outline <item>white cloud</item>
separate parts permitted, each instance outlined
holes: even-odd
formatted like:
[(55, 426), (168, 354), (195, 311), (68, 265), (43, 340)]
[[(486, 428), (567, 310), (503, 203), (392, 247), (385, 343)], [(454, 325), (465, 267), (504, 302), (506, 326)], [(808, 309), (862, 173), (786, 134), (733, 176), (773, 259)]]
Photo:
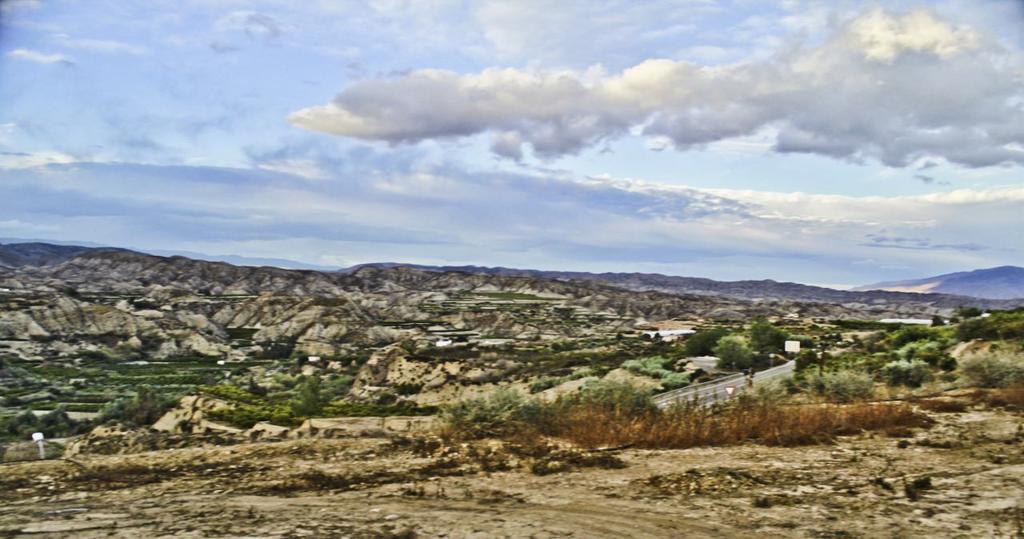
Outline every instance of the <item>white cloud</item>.
[(952, 26), (923, 9), (899, 16), (875, 9), (855, 18), (818, 46), (789, 48), (770, 58), (710, 67), (670, 59), (651, 59), (611, 75), (598, 66), (584, 72), (490, 68), (471, 75), (426, 68), (396, 77), (359, 81), (344, 89), (330, 104), (302, 109), (288, 116), (293, 125), (317, 131), (396, 144), (430, 139), (466, 137), (488, 132), (497, 133), (496, 154), (515, 158), (523, 153), (513, 143), (529, 144), (539, 157), (553, 157), (575, 153), (638, 129), (647, 137), (656, 137), (655, 148), (664, 147), (666, 138), (679, 150), (704, 148), (708, 144), (770, 131), (776, 134), (771, 144), (773, 151), (811, 153), (852, 160), (874, 159), (891, 166), (904, 167), (930, 156), (972, 167), (1009, 163), (1024, 164), (1024, 105), (1021, 81), (1024, 65), (1021, 53), (996, 47), (976, 30)]
[(870, 197), (698, 189), (607, 177), (556, 178), (543, 174), (508, 174), (415, 164), (386, 171), (375, 167), (376, 156), (342, 155), (339, 162), (349, 168), (341, 175), (324, 162), (314, 165), (327, 176), (320, 181), (299, 181), (293, 172), (202, 167), (172, 167), (84, 163), (0, 172), (0, 214), (7, 219), (58, 226), (63, 230), (92, 230), (89, 225), (102, 226), (110, 237), (67, 238), (138, 245), (178, 242), (251, 242), (253, 256), (270, 244), (307, 251), (285, 251), (277, 255), (314, 261), (333, 251), (354, 262), (387, 259), (411, 261), (441, 260), (547, 268), (638, 271), (643, 269), (729, 278), (769, 277), (822, 282), (868, 282), (894, 276), (875, 267), (914, 268), (922, 274), (1024, 262), (1024, 253), (1012, 232), (1019, 228), (1024, 187), (1016, 186), (902, 197)]
[(19, 48), (8, 52), (6, 56), (10, 58), (45, 64), (63, 63), (68, 64), (72, 63), (70, 59), (66, 56), (58, 53), (49, 54), (29, 49)]
[(71, 38), (63, 33), (57, 36), (62, 46), (72, 48), (92, 51), (102, 53), (114, 54), (117, 53), (139, 55), (147, 53), (147, 48), (140, 46), (113, 40), (95, 39), (79, 39)]
[(950, 24), (937, 19), (925, 10), (916, 10), (902, 17), (892, 17), (880, 9), (876, 9), (850, 24), (848, 37), (870, 59), (888, 62), (892, 62), (897, 56), (906, 51), (934, 54), (946, 58), (963, 51), (975, 48), (979, 45), (979, 35), (972, 28), (955, 28)]
[(25, 169), (53, 164), (63, 164), (75, 162), (76, 160), (73, 156), (63, 153), (55, 151), (44, 151), (31, 153), (15, 152), (4, 152), (0, 151), (0, 169)]
[(321, 180), (326, 178), (325, 172), (319, 167), (315, 161), (306, 159), (282, 159), (278, 160), (261, 162), (256, 165), (259, 169), (279, 172), (314, 180)]

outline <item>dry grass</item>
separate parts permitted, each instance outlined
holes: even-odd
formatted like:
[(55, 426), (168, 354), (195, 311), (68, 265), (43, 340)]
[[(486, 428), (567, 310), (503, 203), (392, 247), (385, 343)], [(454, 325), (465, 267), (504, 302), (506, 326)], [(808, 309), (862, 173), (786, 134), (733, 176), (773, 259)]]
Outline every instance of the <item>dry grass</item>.
[(1006, 408), (1006, 409), (1018, 411), (1024, 410), (1024, 383), (1019, 383), (1005, 388), (988, 391), (984, 397), (984, 402), (991, 406)]
[(583, 447), (631, 446), (645, 448), (686, 448), (700, 446), (727, 446), (751, 442), (775, 446), (791, 446), (831, 442), (837, 436), (854, 434), (869, 430), (905, 429), (931, 426), (932, 420), (907, 403), (871, 403), (867, 402), (795, 404), (780, 391), (770, 388), (744, 395), (730, 403), (712, 406), (684, 403), (665, 409), (656, 408), (642, 390), (620, 383), (602, 383), (548, 403), (528, 399), (509, 392), (497, 392), (491, 396), (462, 402), (443, 411), (441, 433), (443, 438), (455, 441), (491, 437), (513, 440), (526, 440), (542, 436), (562, 439)]
[(966, 411), (969, 405), (968, 403), (961, 400), (935, 399), (924, 399), (912, 402), (923, 410), (941, 413), (961, 413)]
[(735, 406), (716, 409), (684, 407), (661, 412), (650, 412), (636, 418), (596, 408), (573, 409), (556, 418), (544, 429), (546, 434), (559, 437), (588, 447), (629, 444), (645, 448), (686, 448), (700, 446), (725, 446), (752, 442), (776, 446), (792, 446), (831, 442), (836, 436), (854, 434), (867, 430), (920, 427), (928, 426), (930, 422), (906, 404), (870, 404), (783, 406), (769, 402)]

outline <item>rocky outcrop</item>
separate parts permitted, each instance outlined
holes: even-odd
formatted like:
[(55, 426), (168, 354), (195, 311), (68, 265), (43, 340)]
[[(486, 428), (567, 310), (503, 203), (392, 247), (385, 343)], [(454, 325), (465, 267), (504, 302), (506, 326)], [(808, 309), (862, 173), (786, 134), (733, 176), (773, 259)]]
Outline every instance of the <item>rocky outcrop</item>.
[(83, 302), (63, 296), (57, 296), (47, 303), (28, 307), (22, 310), (0, 312), (0, 339), (13, 339), (22, 340), (66, 336), (86, 336), (109, 335), (124, 337), (137, 335), (158, 328), (150, 320), (130, 314), (108, 306)]

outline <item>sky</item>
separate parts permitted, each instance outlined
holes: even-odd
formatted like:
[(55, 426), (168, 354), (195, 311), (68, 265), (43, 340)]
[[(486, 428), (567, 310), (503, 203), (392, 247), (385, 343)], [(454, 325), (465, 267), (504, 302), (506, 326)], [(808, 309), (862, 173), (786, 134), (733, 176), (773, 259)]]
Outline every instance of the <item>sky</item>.
[(383, 261), (589, 271), (653, 272), (728, 280), (773, 279), (841, 287), (1009, 264), (1024, 266), (1024, 1), (968, 0), (862, 2), (798, 0), (477, 0), (252, 0), (0, 0), (0, 237), (105, 244), (139, 249), (295, 260), (328, 268)]

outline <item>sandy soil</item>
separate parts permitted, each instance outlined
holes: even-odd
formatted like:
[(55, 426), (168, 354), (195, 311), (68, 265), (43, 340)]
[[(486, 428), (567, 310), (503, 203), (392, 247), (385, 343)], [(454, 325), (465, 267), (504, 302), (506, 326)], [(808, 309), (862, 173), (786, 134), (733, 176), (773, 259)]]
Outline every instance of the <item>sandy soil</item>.
[(666, 451), (625, 450), (600, 452), (516, 446), (497, 442), (445, 445), (434, 439), (406, 440), (363, 438), (252, 443), (222, 447), (177, 449), (118, 456), (79, 456), (75, 463), (54, 461), (0, 466), (0, 537), (539, 537), (1023, 537), (1024, 529), (1024, 417), (992, 409), (960, 413), (932, 413), (938, 425), (892, 437), (877, 433), (844, 438), (835, 444), (796, 448), (750, 446)]

